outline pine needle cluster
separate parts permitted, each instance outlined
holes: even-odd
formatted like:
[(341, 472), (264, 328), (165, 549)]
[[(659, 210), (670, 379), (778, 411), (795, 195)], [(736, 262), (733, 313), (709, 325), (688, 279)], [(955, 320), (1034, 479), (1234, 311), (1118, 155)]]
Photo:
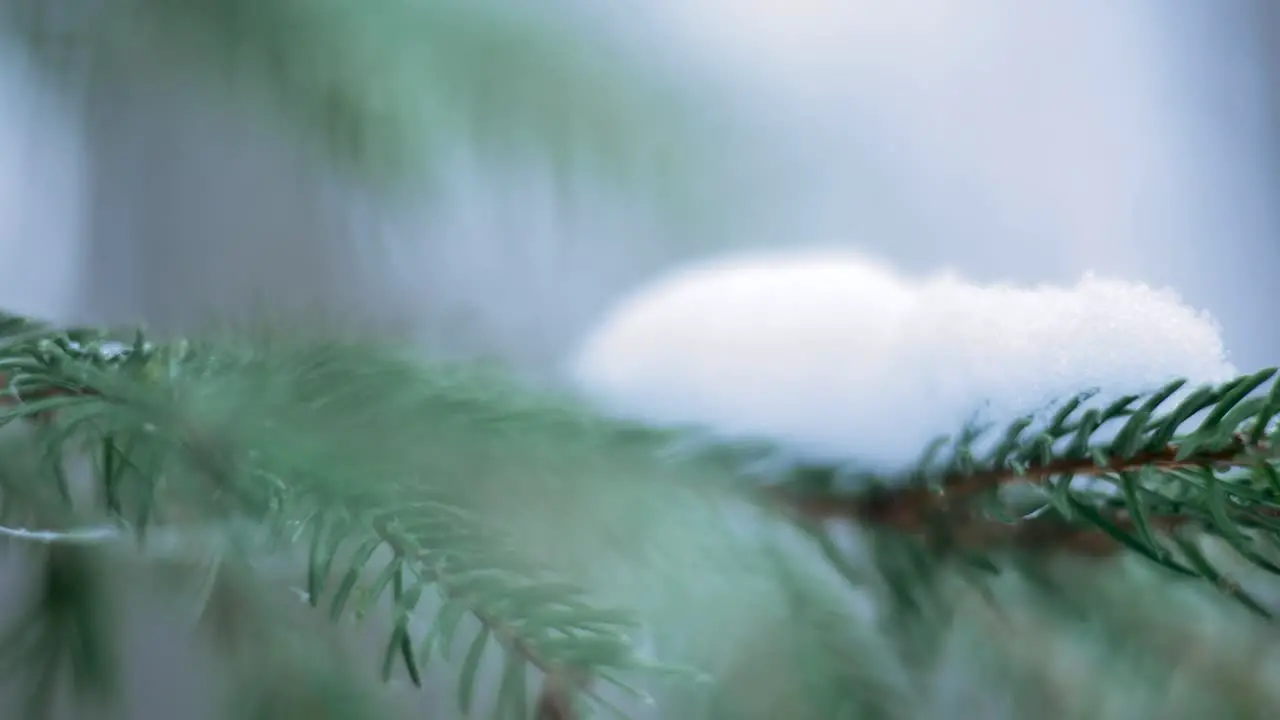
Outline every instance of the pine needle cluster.
[(126, 708), (121, 618), (139, 591), (191, 621), (180, 641), (200, 645), (217, 660), (220, 718), (398, 717), (386, 690), (342, 650), (336, 629), (357, 622), (382, 629), (381, 679), (424, 687), (440, 717), (482, 711), (495, 717), (582, 717), (601, 711), (648, 717), (951, 717), (963, 708), (991, 717), (1272, 717), (1278, 708), (1273, 625), (1280, 477), (1275, 448), (1280, 391), (1273, 369), (1191, 391), (1178, 382), (1153, 393), (1097, 404), (1088, 393), (1004, 428), (971, 428), (932, 445), (912, 470), (894, 478), (856, 469), (769, 462), (781, 449), (728, 444), (606, 419), (578, 401), (531, 392), (491, 368), (438, 365), (374, 344), (254, 333), (167, 344), (91, 330), (64, 331), (11, 316), (4, 321), (0, 366), (5, 382), (0, 528), (33, 582), (22, 609), (4, 624), (0, 654), (24, 717), (50, 716), (71, 696), (84, 708)]

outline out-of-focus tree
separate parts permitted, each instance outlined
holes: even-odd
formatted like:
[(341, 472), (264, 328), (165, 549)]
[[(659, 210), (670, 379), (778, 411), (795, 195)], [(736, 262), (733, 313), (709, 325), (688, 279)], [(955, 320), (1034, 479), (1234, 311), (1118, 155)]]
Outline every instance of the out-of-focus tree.
[[(562, 318), (603, 299), (590, 270), (608, 266), (616, 273), (642, 273), (649, 264), (631, 254), (608, 262), (564, 263), (576, 212), (611, 203), (643, 203), (652, 216), (687, 229), (713, 217), (699, 178), (717, 133), (684, 82), (627, 52), (609, 29), (567, 3), (530, 8), (513, 3), (442, 0), (211, 1), (107, 0), (101, 2), (5, 0), (5, 26), (81, 103), (89, 172), (85, 250), (74, 321), (146, 322), (158, 331), (179, 331), (207, 318), (270, 309), (405, 331), (446, 349), (512, 355), (513, 343), (572, 323)], [(551, 234), (515, 222), (476, 230), (450, 217), (440, 198), (467, 194), (477, 172), (497, 175), (478, 184), (514, 187), (524, 210), (532, 203), (567, 216)], [(509, 309), (526, 308), (526, 315), (490, 317), (475, 307), (495, 292)], [(592, 238), (597, 254), (620, 255), (608, 236)], [(567, 284), (549, 301), (539, 288)], [(548, 336), (541, 353), (564, 340)]]

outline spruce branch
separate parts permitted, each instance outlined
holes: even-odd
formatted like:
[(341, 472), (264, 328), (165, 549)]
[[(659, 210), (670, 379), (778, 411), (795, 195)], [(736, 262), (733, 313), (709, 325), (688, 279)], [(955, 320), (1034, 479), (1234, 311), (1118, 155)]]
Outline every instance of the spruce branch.
[[(1106, 557), (1124, 549), (1135, 551), (1176, 572), (1209, 579), (1255, 609), (1263, 610), (1204, 560), (1177, 533), (1190, 527), (1222, 538), (1251, 563), (1280, 575), (1280, 567), (1258, 554), (1254, 535), (1280, 529), (1280, 456), (1275, 449), (1277, 430), (1274, 420), (1280, 412), (1280, 382), (1261, 392), (1277, 371), (1271, 368), (1214, 386), (1203, 387), (1170, 404), (1186, 381), (1176, 381), (1147, 396), (1139, 408), (1131, 408), (1142, 396), (1126, 396), (1103, 408), (1084, 406), (1093, 393), (1082, 394), (1061, 405), (1045, 428), (1025, 439), (1022, 434), (1037, 421), (1032, 415), (1015, 420), (985, 456), (974, 450), (983, 433), (968, 429), (954, 442), (944, 438), (931, 446), (918, 466), (901, 476), (853, 475), (837, 467), (805, 468), (791, 482), (764, 490), (767, 500), (808, 521), (844, 519), (909, 535), (926, 536), (949, 551), (989, 552), (1000, 549), (1066, 552), (1083, 556)], [(1032, 489), (1040, 502), (1034, 507), (1012, 508), (1007, 496), (1011, 488)], [(951, 458), (941, 464), (935, 460), (949, 445)], [(1088, 490), (1074, 481), (1093, 479)], [(1103, 440), (1105, 427), (1115, 432)]]
[[(759, 449), (712, 443), (681, 454), (687, 435), (611, 421), (577, 405), (552, 403), (495, 378), (421, 363), (382, 348), (347, 343), (225, 338), (219, 342), (152, 345), (143, 338), (2, 322), (15, 331), (0, 338), (0, 370), (7, 384), (0, 425), (40, 417), (23, 436), (31, 467), (0, 480), (7, 506), (50, 511), (3, 516), (8, 541), (74, 552), (95, 552), (128, 539), (215, 585), (200, 594), (203, 619), (225, 628), (254, 615), (258, 560), (282, 549), (305, 553), (305, 601), (331, 620), (363, 616), (378, 601), (392, 606), (383, 675), (400, 664), (417, 683), (439, 656), (462, 668), (455, 694), (460, 710), (474, 704), (482, 659), (492, 646), (503, 652), (497, 699), (504, 717), (577, 717), (579, 707), (606, 703), (600, 688), (626, 672), (664, 669), (637, 657), (634, 640), (665, 617), (652, 608), (682, 612), (705, 591), (716, 614), (741, 611), (742, 593), (682, 588), (679, 564), (742, 563), (747, 573), (787, 579), (786, 631), (761, 631), (756, 654), (726, 673), (742, 683), (711, 699), (731, 717), (773, 697), (775, 662), (804, 668), (806, 694), (769, 711), (828, 718), (854, 706), (886, 718), (909, 686), (895, 665), (871, 668), (843, 595), (824, 595), (802, 563), (760, 541), (720, 545), (720, 529), (697, 533), (724, 510), (721, 499), (756, 499), (800, 518), (809, 539), (822, 544), (821, 523), (849, 519), (870, 532), (874, 563), (891, 591), (890, 617), (918, 626), (901, 630), (903, 667), (928, 669), (927, 639), (969, 617), (956, 597), (957, 578), (998, 612), (996, 627), (1036, 626), (1048, 648), (1081, 613), (1123, 625), (1126, 620), (1097, 606), (1106, 583), (1074, 592), (1049, 570), (1063, 559), (1101, 568), (1096, 558), (1144, 557), (1173, 575), (1205, 581), (1261, 614), (1269, 611), (1201, 541), (1207, 536), (1264, 572), (1280, 571), (1262, 543), (1277, 541), (1280, 495), (1276, 448), (1280, 396), (1273, 369), (1181, 394), (1184, 382), (1101, 406), (1085, 394), (1066, 401), (1049, 418), (1025, 417), (994, 434), (967, 427), (953, 441), (934, 443), (914, 469), (896, 476), (825, 467), (792, 468), (785, 483), (762, 490), (748, 479)], [(1189, 669), (1212, 694), (1240, 687), (1255, 710), (1270, 703), (1261, 680), (1198, 671), (1219, 661), (1203, 634), (1161, 632), (1177, 615), (1171, 611), (1151, 623), (1124, 658), (1157, 656)], [(72, 502), (50, 458), (77, 451), (91, 456), (97, 503)], [(296, 697), (262, 685), (247, 696), (262, 713), (327, 703), (322, 685), (299, 683), (315, 690)], [(269, 657), (289, 677), (320, 679), (333, 668), (305, 668), (309, 645)], [(1089, 707), (1049, 672), (1022, 673), (1065, 709)], [(1037, 615), (1010, 614), (1008, 583), (987, 570), (1016, 570), (1021, 596), (1037, 596)], [(645, 584), (670, 580), (646, 616), (608, 601), (640, 598), (633, 573)], [(606, 547), (619, 568), (614, 574), (579, 573)], [(543, 676), (532, 698), (524, 693), (529, 671)], [(278, 667), (263, 665), (239, 679), (242, 684)], [(461, 640), (467, 617), (479, 628), (473, 639)], [(81, 530), (114, 527), (103, 542)], [(841, 573), (836, 583), (863, 584), (854, 572)], [(202, 547), (191, 554), (158, 551), (165, 547)], [(764, 564), (742, 556), (755, 549), (768, 556)]]
[(1169, 470), (1208, 467), (1223, 468), (1252, 466), (1260, 455), (1269, 453), (1268, 443), (1263, 441), (1250, 445), (1242, 434), (1236, 434), (1232, 443), (1223, 449), (1180, 457), (1180, 446), (1172, 443), (1159, 450), (1141, 452), (1130, 457), (1112, 457), (1099, 453), (1086, 458), (1056, 457), (1043, 464), (1030, 464), (1020, 468), (1008, 467), (993, 468), (943, 479), (937, 487), (909, 486), (897, 491), (875, 490), (856, 497), (795, 492), (788, 488), (767, 491), (791, 509), (805, 517), (819, 520), (839, 518), (850, 519), (914, 532), (924, 529), (926, 516), (940, 506), (960, 501), (1007, 484), (1028, 482), (1043, 483), (1058, 477), (1107, 476), (1150, 468)]
[[(329, 608), (334, 619), (389, 594), (396, 609), (383, 675), (400, 658), (416, 685), (420, 680), (420, 665), (434, 649), (446, 654), (467, 614), (483, 627), (466, 654), (458, 700), (465, 711), (486, 646), (495, 645), (518, 661), (504, 664), (509, 678), (522, 678), (526, 663), (547, 677), (542, 703), (569, 711), (579, 694), (599, 704), (606, 701), (578, 680), (599, 670), (643, 670), (646, 664), (632, 656), (629, 637), (635, 623), (628, 613), (586, 603), (583, 589), (557, 579), (552, 569), (514, 549), (500, 528), (466, 510), (466, 486), (461, 494), (422, 481), (422, 441), (442, 419), (436, 409), (402, 402), (423, 379), (421, 367), (396, 360), (381, 365), (393, 382), (363, 367), (380, 361), (360, 356), (361, 348), (328, 345), (282, 348), (278, 355), (260, 355), (254, 349), (189, 344), (149, 345), (139, 333), (129, 345), (86, 331), (65, 332), (14, 322), (14, 334), (0, 341), (0, 366), (7, 398), (0, 425), (22, 418), (33, 420), (51, 458), (73, 447), (101, 447), (120, 457), (97, 464), (109, 517), (139, 534), (171, 531), (203, 527), (265, 524), (270, 535), (311, 536), (306, 599), (317, 607), (342, 548), (355, 548)], [(352, 448), (350, 457), (334, 452), (333, 441), (342, 442), (353, 412), (363, 419), (378, 418), (389, 446)], [(418, 650), (411, 623), (424, 592), (438, 591), (444, 602)], [(357, 593), (360, 576), (381, 547), (392, 552), (376, 580)], [(251, 561), (256, 538), (239, 534), (221, 550)], [(78, 535), (14, 530), (11, 534), (73, 546)], [(428, 376), (422, 399), (449, 403), (447, 389), (433, 385)], [(228, 398), (259, 397), (255, 414)], [(504, 693), (524, 693), (524, 681), (503, 681)], [(119, 489), (133, 481), (133, 503), (124, 501)], [(364, 394), (373, 377), (383, 398)], [(502, 697), (502, 703), (519, 708), (524, 703)], [(464, 389), (455, 402), (472, 402)]]
[[(1145, 452), (1123, 460), (1112, 459), (1100, 466), (1096, 459), (1058, 458), (1043, 466), (1031, 465), (1020, 473), (1012, 469), (990, 470), (945, 481), (944, 489), (906, 488), (900, 491), (873, 491), (861, 496), (820, 495), (773, 488), (763, 491), (788, 512), (812, 521), (843, 519), (909, 533), (928, 532), (932, 519), (956, 501), (1014, 483), (1046, 483), (1055, 479), (1093, 476), (1108, 479), (1120, 474), (1141, 472), (1145, 468), (1164, 470), (1194, 470), (1209, 466), (1220, 469), (1255, 467), (1260, 453), (1269, 452), (1266, 441), (1250, 447), (1240, 434), (1228, 448), (1178, 460), (1179, 446), (1171, 444), (1161, 451)], [(1125, 544), (1098, 527), (1075, 525), (1054, 514), (1023, 518), (1017, 523), (998, 522), (989, 518), (968, 516), (960, 523), (953, 514), (952, 539), (967, 548), (980, 549), (1015, 546), (1027, 549), (1054, 549), (1090, 556), (1108, 556), (1124, 549)], [(1108, 523), (1125, 533), (1138, 532), (1137, 522), (1126, 507), (1100, 509)], [(1146, 526), (1169, 533), (1195, 519), (1190, 513), (1148, 516)], [(1257, 508), (1257, 512), (1280, 520), (1280, 508)]]

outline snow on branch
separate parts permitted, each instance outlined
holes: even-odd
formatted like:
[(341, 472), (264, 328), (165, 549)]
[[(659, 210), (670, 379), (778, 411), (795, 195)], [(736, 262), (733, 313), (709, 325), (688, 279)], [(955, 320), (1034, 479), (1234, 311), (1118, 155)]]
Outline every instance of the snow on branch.
[(1212, 316), (1187, 306), (1173, 291), (1088, 274), (1071, 287), (979, 285), (947, 272), (921, 278), (909, 278), (880, 262), (849, 251), (814, 251), (741, 256), (686, 268), (645, 287), (612, 310), (584, 344), (569, 370), (575, 383), (612, 413), (653, 423), (703, 426), (726, 438), (778, 441), (808, 460), (855, 459), (869, 467), (892, 471), (912, 462), (933, 439), (971, 423), (1006, 422), (1091, 387), (1105, 390), (1094, 401), (1151, 390), (1179, 377), (1194, 383), (1221, 382), (1236, 375)]

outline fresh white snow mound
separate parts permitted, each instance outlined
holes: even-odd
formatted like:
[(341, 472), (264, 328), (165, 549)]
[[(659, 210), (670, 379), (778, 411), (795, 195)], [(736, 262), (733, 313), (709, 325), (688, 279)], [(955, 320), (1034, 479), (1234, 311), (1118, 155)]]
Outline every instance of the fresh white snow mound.
[(772, 439), (806, 456), (851, 458), (873, 466), (897, 466), (916, 458), (929, 441), (978, 417), (997, 420), (1040, 409), (1047, 403), (1098, 386), (1111, 395), (1152, 388), (1179, 376), (1198, 382), (1218, 382), (1236, 374), (1225, 353), (1217, 324), (1209, 315), (1186, 306), (1173, 291), (1087, 275), (1072, 287), (981, 286), (947, 273), (919, 279), (905, 278), (888, 266), (845, 250), (745, 256), (686, 268), (641, 290), (608, 314), (574, 359), (570, 371), (575, 383), (609, 412), (662, 425), (699, 424), (723, 436)]

